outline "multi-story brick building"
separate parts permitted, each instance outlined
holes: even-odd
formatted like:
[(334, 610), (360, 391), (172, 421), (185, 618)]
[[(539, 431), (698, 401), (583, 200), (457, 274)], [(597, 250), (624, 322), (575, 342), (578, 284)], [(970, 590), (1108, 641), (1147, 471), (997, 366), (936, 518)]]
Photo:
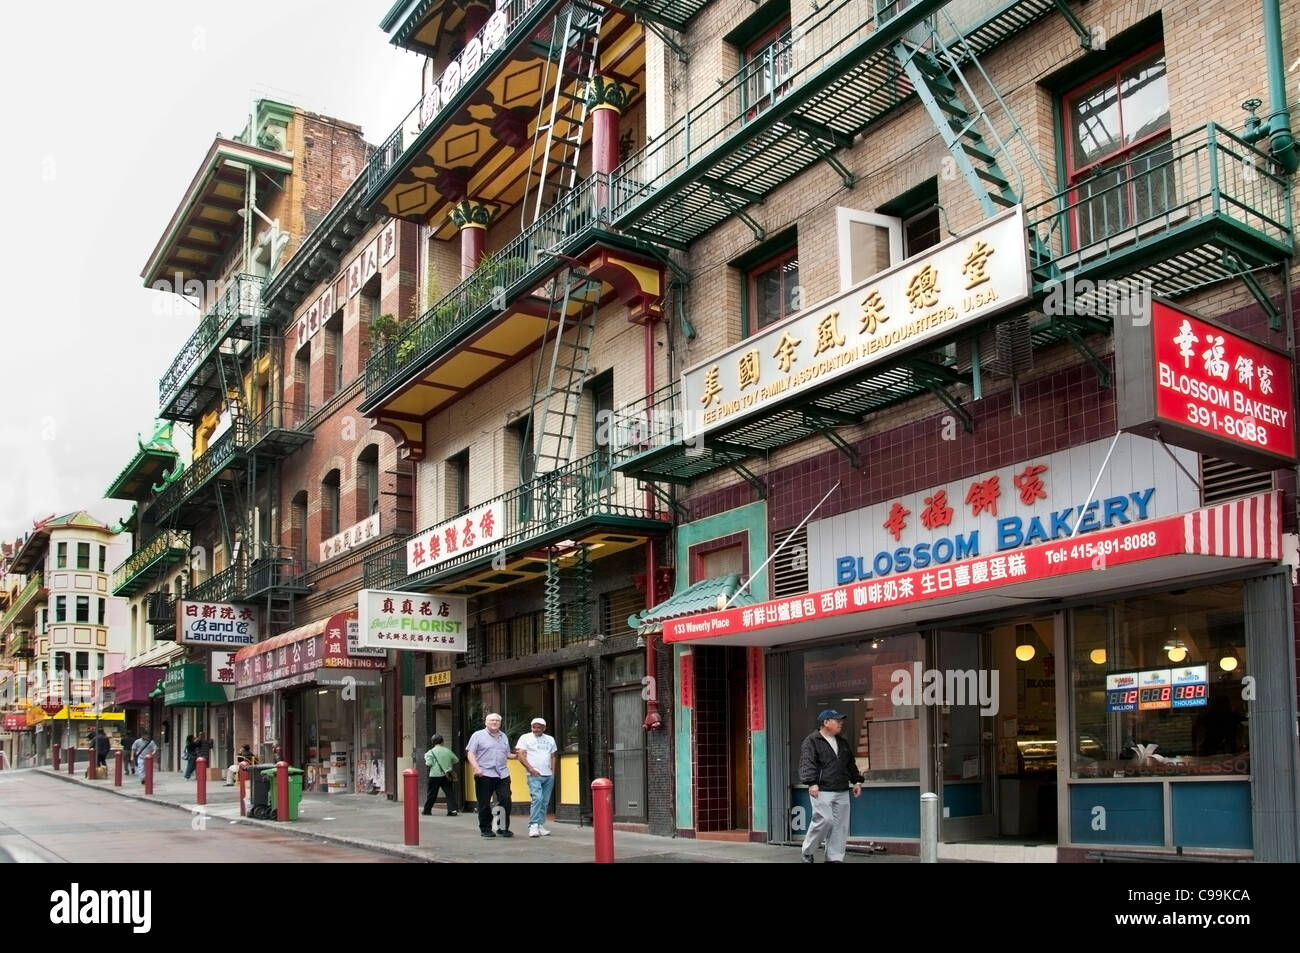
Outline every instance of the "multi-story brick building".
[[(944, 849), (976, 856), (976, 837), (1034, 838), (1050, 860), (1112, 849), (1205, 852), (1297, 859), (1293, 562), (1295, 524), (1291, 174), (1297, 166), (1283, 64), (1295, 55), (1300, 8), (1274, 0), (1217, 9), (1184, 2), (1058, 4), (1042, 0), (771, 2), (502, 3), (495, 8), (435, 2), (396, 5), (383, 23), (395, 42), (428, 56), (420, 103), (369, 163), (367, 203), (422, 227), (423, 287), (447, 288), (367, 362), (363, 409), (415, 462), (415, 535), (367, 571), (376, 588), (468, 597), (469, 650), (452, 673), (456, 742), (496, 708), (512, 733), (540, 710), (567, 754), (557, 811), (579, 814), (592, 776), (613, 774), (618, 816), (689, 836), (797, 839), (809, 813), (796, 753), (818, 710), (840, 708), (868, 787), (853, 807), (852, 835), (916, 850), (922, 792), (939, 794)], [(967, 674), (983, 704), (905, 688), (929, 671)], [(1190, 405), (1153, 410), (1158, 385)], [(505, 531), (465, 538), (489, 514)], [(655, 583), (668, 575), (676, 593), (663, 605)], [(637, 633), (615, 621), (639, 606)], [(1263, 342), (1260, 349), (1196, 315)]]
[[(162, 744), (161, 767), (181, 768), (182, 738), (202, 730), (214, 743), (209, 765), (215, 770), (227, 764), (238, 744), (251, 743), (269, 755), (286, 727), (272, 704), (233, 705), (234, 655), (241, 646), (296, 628), (295, 597), (310, 591), (309, 567), (301, 551), (282, 545), (279, 462), (313, 437), (305, 425), (310, 407), (283, 401), (282, 333), (266, 315), (262, 292), (323, 221), (364, 166), (368, 149), (357, 126), (264, 99), (258, 102), (246, 128), (234, 139), (216, 138), (141, 273), (147, 287), (197, 300), (199, 325), (160, 379), (160, 417), (190, 432), (192, 443), (183, 452), (189, 463), (166, 470), (156, 482), (146, 481), (141, 456), (129, 463), (121, 492), (140, 503), (133, 517), (134, 555), (123, 571), (139, 568), (153, 640), (174, 643), (171, 650), (148, 647), (137, 630), (135, 667), (151, 668), (166, 659), (160, 699), (147, 725)], [(126, 675), (135, 694), (149, 681)]]

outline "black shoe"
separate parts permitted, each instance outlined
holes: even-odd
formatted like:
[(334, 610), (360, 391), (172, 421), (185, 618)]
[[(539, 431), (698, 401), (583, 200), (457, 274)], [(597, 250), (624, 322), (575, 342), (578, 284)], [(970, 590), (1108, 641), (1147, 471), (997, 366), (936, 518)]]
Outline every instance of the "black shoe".
[(454, 811), (450, 811), (452, 812), (448, 812), (446, 816), (451, 817), (453, 817), (458, 816), (458, 812)]
[(507, 829), (497, 831), (497, 836), (504, 837), (512, 837), (514, 836), (513, 832)]
[(425, 810), (421, 812), (423, 816), (431, 816), (432, 812), (428, 810)]
[(481, 836), (485, 838), (495, 838), (496, 834), (492, 831), (481, 831)]
[(803, 863), (811, 864), (815, 862), (815, 858), (812, 854), (806, 853), (801, 852), (801, 859)]

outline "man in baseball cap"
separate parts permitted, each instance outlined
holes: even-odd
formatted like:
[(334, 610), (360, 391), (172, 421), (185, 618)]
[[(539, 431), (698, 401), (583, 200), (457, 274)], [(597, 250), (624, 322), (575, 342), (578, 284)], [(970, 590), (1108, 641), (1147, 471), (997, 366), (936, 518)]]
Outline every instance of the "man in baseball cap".
[(531, 799), (529, 837), (549, 836), (550, 832), (544, 826), (554, 784), (555, 761), (558, 749), (555, 740), (546, 733), (546, 721), (541, 717), (534, 717), (531, 722), (531, 732), (520, 737), (516, 747), (517, 758), (528, 773), (528, 782)]
[(814, 863), (814, 850), (825, 840), (828, 862), (841, 863), (845, 856), (850, 812), (849, 789), (855, 798), (861, 794), (862, 775), (857, 767), (852, 747), (847, 741), (838, 738), (846, 715), (833, 708), (822, 709), (817, 718), (818, 730), (812, 732), (802, 741), (799, 766), (800, 783), (807, 784), (814, 814), (801, 848), (801, 859), (806, 863)]

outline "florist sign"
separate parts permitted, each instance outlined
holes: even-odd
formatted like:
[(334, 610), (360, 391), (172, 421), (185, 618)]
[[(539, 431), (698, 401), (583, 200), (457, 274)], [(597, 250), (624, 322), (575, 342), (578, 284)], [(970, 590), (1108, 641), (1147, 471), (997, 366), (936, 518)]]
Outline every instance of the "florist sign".
[(401, 592), (362, 590), (359, 594), (359, 646), (464, 653), (467, 649), (466, 602), (465, 598), (433, 596)]

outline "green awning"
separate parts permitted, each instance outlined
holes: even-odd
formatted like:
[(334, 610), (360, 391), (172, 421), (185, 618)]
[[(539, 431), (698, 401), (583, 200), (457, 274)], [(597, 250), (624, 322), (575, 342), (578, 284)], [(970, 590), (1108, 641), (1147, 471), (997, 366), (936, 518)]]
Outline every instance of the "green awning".
[(663, 622), (669, 619), (697, 613), (717, 611), (730, 600), (730, 607), (750, 605), (757, 601), (747, 589), (731, 601), (742, 585), (739, 574), (733, 573), (726, 576), (702, 580), (686, 589), (671, 596), (652, 609), (642, 611), (629, 617), (628, 622), (630, 627), (644, 634), (662, 632)]
[(223, 704), (228, 701), (223, 686), (209, 681), (206, 663), (183, 663), (168, 667), (163, 682), (164, 704), (168, 706), (196, 706), (210, 703)]

